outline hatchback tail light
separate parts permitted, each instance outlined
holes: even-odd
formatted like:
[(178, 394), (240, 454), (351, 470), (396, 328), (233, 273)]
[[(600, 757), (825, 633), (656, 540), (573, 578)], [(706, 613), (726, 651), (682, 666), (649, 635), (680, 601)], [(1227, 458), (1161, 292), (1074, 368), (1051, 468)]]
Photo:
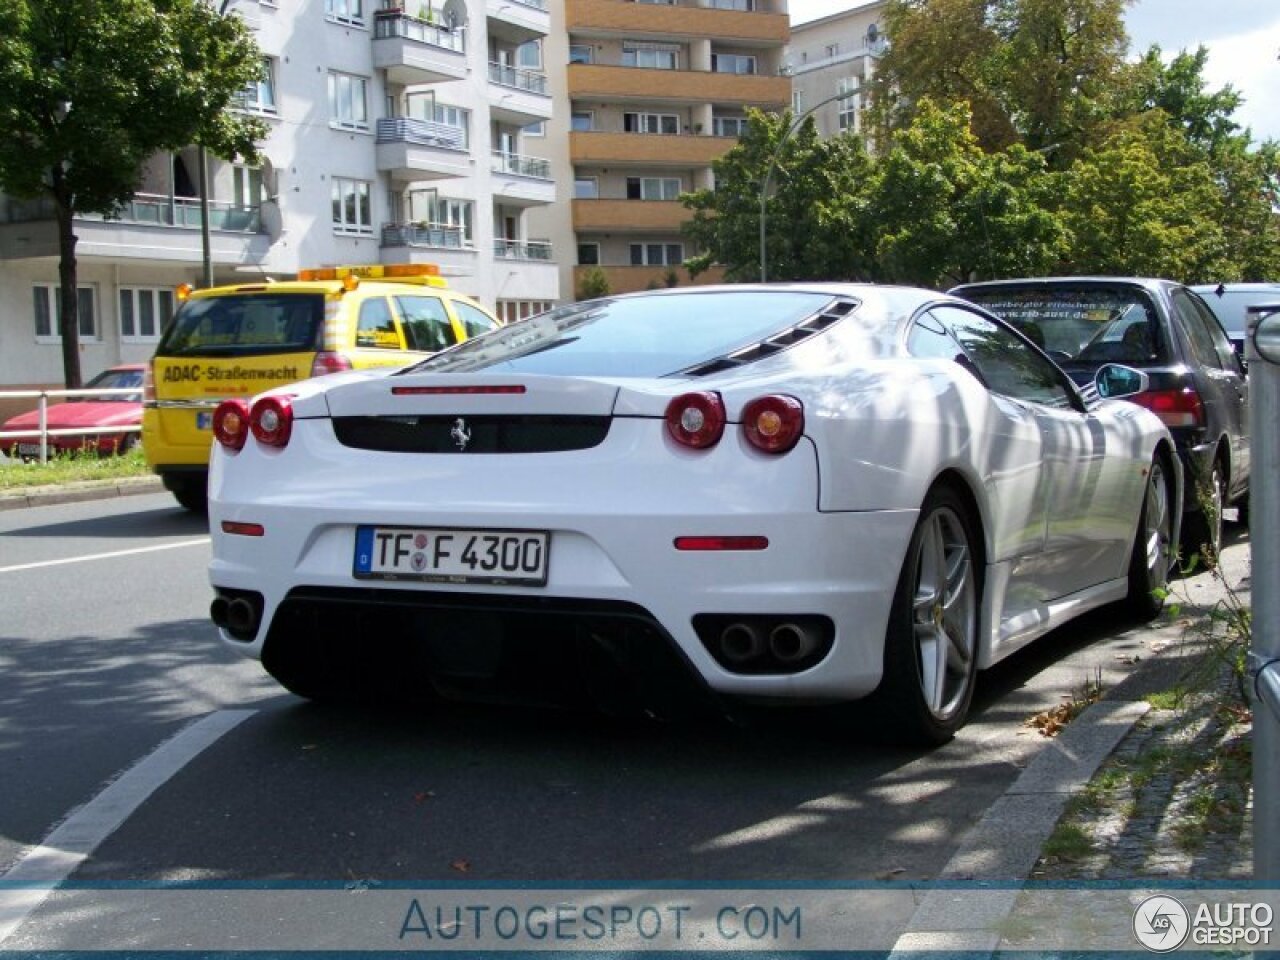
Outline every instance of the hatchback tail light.
[(672, 438), (681, 445), (698, 449), (708, 448), (719, 442), (723, 433), (726, 421), (725, 409), (720, 395), (715, 392), (696, 392), (680, 395), (668, 404), (665, 415), (666, 426)]
[(1169, 427), (1203, 427), (1205, 422), (1202, 401), (1197, 391), (1191, 386), (1178, 389), (1149, 391), (1127, 398), (1152, 411)]
[(273, 395), (263, 397), (253, 404), (249, 419), (250, 428), (255, 438), (264, 445), (283, 448), (289, 443), (293, 418), (292, 406), (288, 397)]
[(143, 403), (154, 403), (157, 399), (155, 382), (154, 359), (144, 367), (143, 380)]
[(238, 398), (224, 401), (215, 409), (212, 420), (212, 429), (216, 440), (227, 449), (237, 451), (243, 448), (250, 430), (250, 412), (246, 402)]
[(768, 395), (754, 399), (746, 405), (742, 413), (743, 428), (748, 442), (761, 451), (777, 454), (785, 453), (795, 447), (804, 431), (804, 416), (802, 403), (794, 397), (783, 395)]
[(320, 351), (314, 358), (310, 376), (316, 377), (338, 372), (353, 370), (352, 362), (342, 354), (330, 351)]

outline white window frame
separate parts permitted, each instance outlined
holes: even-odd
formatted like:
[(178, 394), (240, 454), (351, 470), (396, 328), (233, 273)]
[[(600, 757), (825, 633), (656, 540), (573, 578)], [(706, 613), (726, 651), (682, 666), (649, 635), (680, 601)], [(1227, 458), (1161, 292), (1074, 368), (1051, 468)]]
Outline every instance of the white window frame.
[(525, 42), (516, 48), (514, 58), (516, 67), (520, 69), (538, 71), (543, 69), (542, 43), (539, 38)]
[[(372, 213), (372, 184), (368, 181), (349, 178), (334, 177), (331, 181), (331, 196), (333, 231), (338, 235), (373, 236)], [(348, 207), (349, 200), (354, 200), (354, 217), (350, 216), (352, 212)]]
[(861, 128), (861, 114), (862, 98), (860, 92), (860, 80), (856, 77), (846, 77), (839, 80), (837, 86), (837, 93), (850, 95), (843, 99), (837, 100), (838, 118), (838, 129), (843, 132), (848, 131), (859, 133)]
[[(642, 243), (629, 243), (629, 261), (632, 266), (660, 266), (677, 267), (682, 265), (684, 261), (684, 245), (680, 243)], [(653, 248), (658, 248), (660, 252), (658, 260), (651, 259)], [(678, 250), (678, 258), (673, 262), (670, 257), (672, 249)], [(639, 262), (637, 262), (637, 251), (640, 255)]]
[[(577, 261), (578, 265), (585, 266), (598, 266), (602, 265), (601, 254), (601, 243), (589, 241), (587, 242), (579, 242), (577, 245), (578, 254)], [(580, 253), (585, 248), (595, 248), (595, 262), (587, 262), (582, 260)]]
[[(35, 326), (35, 339), (37, 343), (60, 344), (62, 340), (59, 328), (59, 318), (61, 299), (61, 285), (57, 282), (37, 282), (32, 285), (32, 315)], [(97, 285), (92, 283), (77, 285), (78, 316), (79, 341), (101, 341), (100, 330), (98, 323)], [(44, 320), (49, 332), (41, 333), (40, 319), (36, 314), (42, 298), (44, 302), (43, 306)], [(87, 318), (83, 309), (87, 297), (89, 309)], [(44, 298), (37, 297), (36, 290), (44, 290)]]
[[(683, 190), (682, 180), (678, 177), (626, 177), (627, 200), (675, 201)], [(636, 197), (631, 196), (631, 183), (638, 180), (640, 196)]]
[(622, 66), (666, 70), (679, 70), (680, 54), (678, 47), (653, 44), (627, 43), (623, 46)]
[[(680, 133), (680, 118), (678, 114), (669, 114), (645, 112), (629, 112), (624, 112), (624, 131), (629, 133), (646, 134), (666, 134), (671, 135)], [(633, 125), (628, 129), (628, 123)]]
[(741, 137), (748, 130), (748, 118), (733, 116), (714, 116), (713, 121), (713, 132), (715, 136), (732, 137)]
[(264, 75), (257, 81), (248, 85), (240, 96), (239, 107), (246, 112), (271, 116), (278, 114), (276, 76), (276, 57), (264, 56), (260, 58)]
[(594, 49), (591, 44), (577, 43), (571, 43), (569, 46), (569, 64), (590, 64), (594, 62)]
[[(599, 181), (597, 177), (585, 177), (577, 176), (574, 181), (574, 193), (573, 195), (575, 199), (599, 199)], [(583, 187), (587, 188), (587, 192), (580, 192)]]
[[(573, 110), (571, 113), (571, 119), (570, 130), (577, 132), (589, 132), (595, 130), (594, 117), (594, 111)], [(576, 125), (577, 121), (585, 117), (588, 126), (582, 127)]]
[[(125, 343), (153, 343), (159, 340), (174, 309), (174, 295), (172, 289), (131, 285), (118, 287), (118, 322), (121, 341)], [(153, 331), (147, 334), (143, 329), (144, 304), (149, 305)], [(126, 312), (132, 330), (126, 330)], [(129, 305), (127, 312), (125, 307), (126, 301)]]
[[(712, 72), (744, 76), (749, 75), (758, 75), (758, 58), (753, 55), (725, 53), (712, 53)], [(727, 63), (731, 63), (735, 69), (722, 69)], [(750, 68), (745, 70), (739, 68), (744, 67)]]
[(325, 0), (325, 16), (328, 21), (341, 24), (361, 27), (365, 25), (365, 16), (364, 12), (365, 0)]
[(328, 74), (328, 90), (329, 124), (332, 128), (345, 130), (368, 131), (370, 127), (369, 120), (368, 95), (369, 79), (358, 75), (331, 70)]

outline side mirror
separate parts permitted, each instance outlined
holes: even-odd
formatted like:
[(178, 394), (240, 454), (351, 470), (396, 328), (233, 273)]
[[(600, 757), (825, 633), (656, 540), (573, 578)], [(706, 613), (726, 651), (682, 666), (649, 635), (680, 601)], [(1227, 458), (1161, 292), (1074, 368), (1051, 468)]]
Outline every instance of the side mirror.
[(1095, 375), (1094, 381), (1099, 397), (1110, 399), (1130, 397), (1146, 391), (1149, 387), (1150, 380), (1146, 373), (1127, 366), (1116, 364), (1106, 364), (1099, 368)]

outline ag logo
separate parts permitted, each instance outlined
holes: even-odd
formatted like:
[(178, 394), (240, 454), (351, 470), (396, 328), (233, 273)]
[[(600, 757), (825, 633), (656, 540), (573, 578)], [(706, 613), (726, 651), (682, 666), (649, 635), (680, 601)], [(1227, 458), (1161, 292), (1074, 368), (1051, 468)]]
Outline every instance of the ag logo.
[(1154, 952), (1163, 953), (1175, 950), (1187, 939), (1190, 926), (1190, 915), (1184, 906), (1176, 899), (1166, 895), (1154, 895), (1144, 900), (1136, 909), (1133, 920), (1133, 931), (1136, 938), (1143, 946)]

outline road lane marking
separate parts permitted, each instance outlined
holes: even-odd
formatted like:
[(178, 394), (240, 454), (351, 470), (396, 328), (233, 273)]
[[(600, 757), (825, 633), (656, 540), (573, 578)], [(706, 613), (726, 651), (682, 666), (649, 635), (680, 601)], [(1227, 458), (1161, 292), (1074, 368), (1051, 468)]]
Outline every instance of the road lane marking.
[(0, 876), (0, 947), (44, 900), (157, 790), (212, 744), (258, 711), (254, 710), (220, 710), (201, 718), (152, 750), (49, 833), (45, 839)]
[(192, 540), (95, 554), (0, 567), (0, 573), (5, 573), (84, 562), (100, 560), (207, 544), (211, 542), (210, 536)]

